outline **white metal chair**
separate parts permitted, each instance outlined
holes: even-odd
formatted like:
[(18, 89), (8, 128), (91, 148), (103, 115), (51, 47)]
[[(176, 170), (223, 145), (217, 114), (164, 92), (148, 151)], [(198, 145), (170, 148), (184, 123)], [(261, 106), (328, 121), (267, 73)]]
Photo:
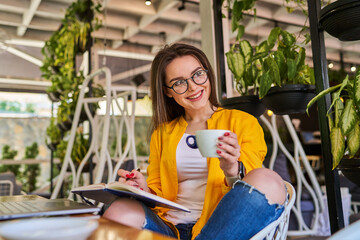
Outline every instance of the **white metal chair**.
[(289, 199), (282, 214), (281, 215), (278, 219), (271, 223), (251, 238), (250, 240), (261, 240), (265, 239), (268, 240), (272, 239), (277, 240), (285, 240), (287, 236), (288, 227), (291, 209), (293, 206), (295, 201), (296, 195), (295, 189), (294, 188), (291, 184), (285, 181), (284, 180), (289, 195)]
[[(72, 188), (79, 186), (83, 168), (93, 154), (93, 162), (97, 164), (94, 170), (95, 176), (94, 183), (98, 183), (102, 181), (105, 165), (108, 165), (108, 175), (106, 183), (114, 181), (117, 175), (117, 171), (120, 167), (122, 162), (131, 155), (131, 157), (134, 161), (135, 169), (137, 164), (134, 134), (135, 111), (136, 91), (136, 86), (112, 86), (111, 77), (111, 72), (106, 66), (87, 76), (83, 82), (78, 99), (65, 155), (61, 171), (53, 192), (51, 198), (56, 198), (60, 191), (61, 186), (65, 178), (68, 166), (70, 166), (72, 177)], [(84, 108), (92, 128), (92, 138), (88, 151), (77, 168), (75, 168), (71, 155), (82, 107)], [(97, 98), (95, 97), (86, 97), (85, 92), (90, 80), (101, 74), (105, 74), (105, 96)], [(115, 156), (110, 156), (108, 142), (111, 119), (115, 126), (117, 145)], [(100, 118), (98, 115), (92, 116), (89, 109), (90, 104), (102, 102), (105, 102), (106, 109), (103, 117)], [(125, 128), (127, 135), (127, 140), (124, 151), (121, 147), (121, 136)], [(131, 115), (126, 105), (130, 97), (132, 101)], [(115, 159), (117, 163), (113, 168), (111, 159)], [(116, 111), (119, 111), (120, 117), (115, 116)], [(118, 101), (121, 97), (123, 100), (123, 105)], [(73, 195), (71, 192), (67, 198), (71, 199)]]
[[(273, 141), (273, 148), (269, 168), (274, 170), (275, 159), (276, 159), (278, 150), (281, 150), (293, 167), (296, 179), (296, 190), (297, 196), (292, 211), (297, 221), (298, 225), (297, 229), (288, 231), (288, 236), (301, 236), (316, 235), (319, 229), (320, 223), (319, 224), (320, 215), (323, 211), (327, 211), (324, 203), (322, 200), (323, 194), (314, 172), (310, 164), (294, 127), (289, 116), (285, 115), (281, 116), (294, 144), (293, 155), (288, 151), (279, 134), (277, 127), (277, 119), (275, 113), (271, 118), (271, 124), (263, 114), (260, 118), (265, 125), (270, 131)], [(306, 223), (302, 209), (302, 198), (301, 200), (302, 192), (306, 190), (309, 194), (311, 199), (309, 200), (314, 204), (314, 209), (312, 224)]]
[(13, 194), (13, 188), (14, 190), (13, 182), (9, 180), (0, 180), (0, 196), (12, 196)]

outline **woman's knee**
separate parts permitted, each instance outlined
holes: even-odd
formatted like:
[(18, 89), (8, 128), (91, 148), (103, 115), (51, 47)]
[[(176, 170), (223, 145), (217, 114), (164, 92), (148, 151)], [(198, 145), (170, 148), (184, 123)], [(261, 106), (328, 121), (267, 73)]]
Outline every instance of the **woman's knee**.
[(124, 198), (114, 201), (105, 212), (103, 215), (105, 218), (127, 225), (138, 228), (142, 228), (143, 225), (145, 221), (145, 212), (142, 206), (139, 202), (130, 199)]
[(284, 182), (282, 178), (275, 172), (269, 169), (265, 168), (259, 168), (251, 171), (243, 178), (243, 182), (244, 181), (253, 186), (265, 195), (269, 202), (271, 204), (275, 203), (282, 204), (284, 203), (286, 196), (286, 192)]

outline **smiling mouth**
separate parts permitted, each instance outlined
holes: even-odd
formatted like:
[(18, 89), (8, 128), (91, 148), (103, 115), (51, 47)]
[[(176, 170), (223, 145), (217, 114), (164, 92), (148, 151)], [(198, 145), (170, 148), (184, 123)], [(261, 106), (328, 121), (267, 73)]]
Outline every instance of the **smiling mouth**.
[(201, 90), (200, 92), (195, 95), (193, 95), (189, 97), (188, 98), (188, 99), (193, 100), (194, 100), (202, 96), (204, 90)]

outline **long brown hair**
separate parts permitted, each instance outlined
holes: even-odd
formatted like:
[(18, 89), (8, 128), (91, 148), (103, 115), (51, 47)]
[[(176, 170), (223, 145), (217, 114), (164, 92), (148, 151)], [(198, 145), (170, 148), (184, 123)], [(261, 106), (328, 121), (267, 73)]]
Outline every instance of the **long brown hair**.
[(152, 101), (152, 108), (153, 114), (152, 119), (151, 132), (164, 123), (172, 120), (186, 113), (183, 107), (176, 103), (174, 99), (169, 97), (165, 94), (163, 86), (164, 86), (166, 75), (165, 68), (176, 58), (189, 55), (196, 58), (204, 68), (208, 70), (208, 78), (210, 82), (211, 91), (209, 100), (213, 107), (218, 107), (219, 105), (216, 95), (216, 85), (214, 72), (209, 61), (203, 51), (193, 46), (181, 43), (177, 43), (170, 45), (165, 45), (164, 48), (159, 51), (155, 57), (152, 63), (150, 75), (150, 93)]

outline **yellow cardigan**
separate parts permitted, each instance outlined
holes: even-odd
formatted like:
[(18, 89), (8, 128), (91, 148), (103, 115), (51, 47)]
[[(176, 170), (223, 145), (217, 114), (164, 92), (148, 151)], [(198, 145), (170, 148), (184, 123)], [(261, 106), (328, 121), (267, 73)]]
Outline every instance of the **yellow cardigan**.
[[(178, 182), (176, 162), (176, 148), (187, 127), (187, 123), (183, 117), (180, 117), (163, 125), (154, 131), (151, 137), (150, 148), (149, 165), (147, 170), (148, 174), (147, 183), (149, 188), (157, 195), (175, 202), (178, 192)], [(256, 118), (251, 115), (241, 111), (218, 108), (211, 118), (207, 120), (208, 129), (222, 129), (229, 130), (237, 134), (240, 147), (240, 156), (239, 161), (242, 161), (248, 173), (253, 169), (262, 167), (262, 162), (266, 154), (267, 149), (265, 144), (263, 131)], [(194, 226), (192, 240), (196, 237), (206, 223), (219, 202), (222, 198), (230, 189), (225, 183), (225, 176), (220, 166), (218, 158), (207, 158), (208, 173), (208, 177), (203, 208), (200, 218)], [(167, 209), (163, 208), (155, 208), (159, 216), (163, 219), (178, 233), (175, 227), (169, 222), (164, 219)]]

